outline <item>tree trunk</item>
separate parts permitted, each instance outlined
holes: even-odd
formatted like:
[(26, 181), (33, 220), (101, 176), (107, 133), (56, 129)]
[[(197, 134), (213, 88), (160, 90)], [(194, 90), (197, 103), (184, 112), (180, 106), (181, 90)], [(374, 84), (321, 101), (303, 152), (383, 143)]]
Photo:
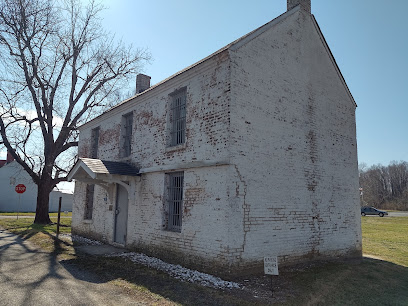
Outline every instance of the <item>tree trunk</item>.
[(48, 183), (43, 183), (41, 182), (38, 186), (37, 202), (35, 219), (34, 222), (36, 224), (50, 224), (51, 222), (50, 218), (49, 217), (49, 196), (52, 189), (50, 186), (52, 184)]

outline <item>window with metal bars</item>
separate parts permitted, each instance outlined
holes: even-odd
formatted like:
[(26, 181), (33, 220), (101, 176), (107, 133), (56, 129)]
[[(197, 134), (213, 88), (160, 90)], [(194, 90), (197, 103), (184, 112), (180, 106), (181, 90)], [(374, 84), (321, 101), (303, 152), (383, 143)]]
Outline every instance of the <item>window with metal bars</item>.
[(181, 232), (182, 222), (183, 197), (183, 190), (184, 172), (177, 172), (173, 173), (167, 174), (168, 178), (167, 177), (168, 187), (168, 194), (167, 192), (168, 198), (167, 200), (168, 204), (168, 219), (167, 230)]
[(131, 152), (131, 141), (132, 135), (133, 117), (133, 113), (129, 113), (129, 114), (124, 115), (122, 119), (122, 157), (125, 157), (130, 156)]
[(92, 132), (91, 141), (92, 141), (91, 146), (91, 158), (97, 158), (98, 156), (99, 135), (99, 132), (100, 128), (98, 127), (93, 129), (92, 128)]
[(172, 101), (170, 115), (170, 146), (174, 146), (179, 145), (185, 143), (186, 118), (186, 89), (172, 95)]
[(88, 184), (86, 188), (86, 192), (85, 205), (84, 219), (89, 220), (93, 219), (92, 218), (93, 212), (94, 194), (94, 189), (95, 185), (93, 184)]

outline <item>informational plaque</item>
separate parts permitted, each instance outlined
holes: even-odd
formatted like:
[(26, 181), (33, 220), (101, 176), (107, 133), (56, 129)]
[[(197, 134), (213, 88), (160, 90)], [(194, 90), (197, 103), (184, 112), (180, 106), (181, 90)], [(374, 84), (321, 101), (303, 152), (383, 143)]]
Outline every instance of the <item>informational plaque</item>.
[(269, 257), (264, 257), (264, 273), (268, 275), (279, 275), (278, 270), (278, 261), (277, 256), (267, 256)]

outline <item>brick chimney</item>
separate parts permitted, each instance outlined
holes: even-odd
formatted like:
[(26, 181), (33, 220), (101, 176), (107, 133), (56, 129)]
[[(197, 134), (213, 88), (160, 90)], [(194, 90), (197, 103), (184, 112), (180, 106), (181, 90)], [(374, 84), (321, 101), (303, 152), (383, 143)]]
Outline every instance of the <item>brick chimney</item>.
[(11, 162), (14, 161), (14, 157), (11, 155), (9, 151), (7, 151), (6, 165), (7, 164)]
[(299, 5), (302, 7), (300, 8), (306, 11), (306, 12), (311, 13), (311, 0), (287, 0), (287, 11), (288, 11)]
[(143, 74), (138, 74), (136, 77), (136, 94), (140, 93), (144, 91), (150, 87), (150, 81), (151, 77)]

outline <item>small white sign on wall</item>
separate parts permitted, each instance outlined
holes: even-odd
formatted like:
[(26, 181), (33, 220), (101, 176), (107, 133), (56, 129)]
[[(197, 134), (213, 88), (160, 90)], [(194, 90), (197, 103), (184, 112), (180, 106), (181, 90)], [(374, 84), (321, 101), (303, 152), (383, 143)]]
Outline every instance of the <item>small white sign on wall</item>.
[(278, 261), (277, 256), (266, 256), (268, 257), (264, 257), (264, 273), (268, 275), (279, 275), (278, 268)]

